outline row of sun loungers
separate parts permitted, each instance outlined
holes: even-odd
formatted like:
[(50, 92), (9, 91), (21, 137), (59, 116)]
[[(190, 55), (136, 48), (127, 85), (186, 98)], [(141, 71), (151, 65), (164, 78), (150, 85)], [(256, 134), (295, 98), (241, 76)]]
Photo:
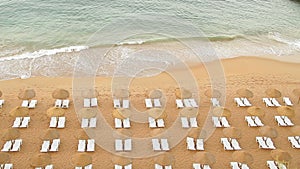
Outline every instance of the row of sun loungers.
[(0, 169), (12, 169), (13, 168), (13, 164), (8, 163), (6, 164), (0, 164)]
[(195, 100), (196, 99), (186, 99), (180, 100), (182, 99), (176, 99), (176, 102), (177, 108), (181, 108), (188, 107), (198, 108), (198, 106)]
[(238, 107), (248, 107), (252, 106), (252, 105), (247, 98), (234, 98), (234, 100), (236, 103)]
[(92, 164), (90, 164), (84, 167), (75, 167), (75, 169), (92, 169)]
[(294, 126), (294, 125), (291, 121), (287, 116), (275, 116), (275, 120), (277, 121), (279, 127), (280, 126)]
[(115, 118), (115, 127), (116, 129), (123, 128), (130, 128), (131, 127), (130, 120), (129, 118), (123, 119), (124, 120), (117, 118)]
[(241, 150), (241, 146), (240, 148), (238, 141), (236, 139), (230, 138), (221, 138), (221, 143), (223, 144), (224, 150)]
[(276, 149), (276, 147), (275, 147), (273, 142), (271, 138), (267, 137), (256, 137), (256, 141), (259, 145), (259, 148), (264, 149)]
[(212, 117), (212, 122), (213, 120), (214, 127), (220, 128), (221, 127), (227, 127), (225, 128), (229, 127), (230, 127), (230, 126), (229, 122), (228, 122), (226, 117)]
[(115, 151), (119, 152), (120, 151), (131, 151), (132, 149), (132, 140), (130, 139), (126, 139), (124, 140), (120, 139), (116, 139), (115, 142)]
[(271, 169), (287, 169), (287, 168), (283, 163), (279, 163), (275, 161), (267, 161), (267, 166)]
[(80, 152), (86, 152), (84, 151), (89, 152), (94, 152), (95, 150), (95, 140), (93, 139), (90, 139), (86, 140), (79, 140), (78, 147), (77, 151)]
[(15, 128), (27, 128), (29, 124), (30, 120), (30, 117), (16, 117), (12, 127)]
[(209, 165), (205, 164), (193, 163), (193, 169), (211, 169), (211, 167)]
[(168, 141), (167, 139), (152, 139), (152, 146), (154, 151), (166, 151), (170, 150), (169, 146)]
[(95, 128), (97, 123), (97, 118), (95, 117), (93, 118), (88, 119), (86, 118), (82, 118), (81, 124), (81, 128)]
[(245, 119), (248, 124), (248, 126), (253, 127), (260, 127), (265, 125), (263, 124), (258, 116), (245, 116)]
[(35, 169), (53, 169), (53, 165), (51, 164), (44, 167), (45, 168), (41, 167), (35, 167)]
[(84, 101), (84, 107), (86, 108), (93, 107), (97, 107), (98, 105), (98, 103), (97, 98), (85, 98)]
[(54, 106), (58, 108), (69, 108), (69, 105), (70, 101), (68, 100), (64, 100), (58, 99), (55, 101), (55, 105)]
[(114, 106), (114, 108), (129, 108), (130, 104), (129, 105), (129, 100), (126, 99), (122, 100), (122, 103), (119, 99), (115, 99), (113, 100)]
[(27, 100), (23, 100), (21, 106), (22, 107), (31, 108), (35, 108), (37, 104), (37, 100), (30, 100), (32, 101)]
[(145, 102), (146, 108), (151, 108), (155, 107), (156, 108), (160, 108), (161, 106), (160, 100), (158, 99), (145, 99)]
[(15, 152), (20, 151), (20, 150), (22, 143), (22, 139), (15, 139), (17, 140), (12, 140), (6, 141), (6, 142), (3, 147), (1, 151), (4, 152)]
[(292, 145), (292, 147), (295, 148), (300, 149), (300, 136), (290, 136), (289, 138), (288, 136), (288, 140)]
[(129, 164), (125, 166), (117, 165), (115, 165), (114, 169), (132, 169), (132, 164)]
[(246, 164), (241, 163), (237, 162), (230, 162), (230, 164), (232, 168), (233, 169), (249, 169), (249, 166)]
[(187, 149), (190, 150), (204, 150), (204, 143), (203, 139), (196, 139), (189, 137), (187, 137), (186, 141), (187, 145)]
[(192, 127), (193, 128), (197, 128), (198, 126), (196, 117), (190, 118), (185, 117), (181, 117), (182, 128), (188, 128)]
[(49, 127), (52, 128), (64, 128), (65, 126), (66, 118), (64, 117), (51, 117), (50, 123)]
[(53, 139), (52, 141), (48, 140), (44, 140), (41, 148), (40, 152), (57, 152), (60, 144), (60, 139)]
[(165, 127), (164, 120), (162, 119), (155, 119), (151, 117), (148, 117), (149, 127), (150, 128), (164, 128)]

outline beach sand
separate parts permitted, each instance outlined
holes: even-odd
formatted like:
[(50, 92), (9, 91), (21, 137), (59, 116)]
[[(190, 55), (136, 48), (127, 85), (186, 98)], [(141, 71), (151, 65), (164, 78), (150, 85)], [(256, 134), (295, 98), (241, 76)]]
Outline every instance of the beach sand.
[[(299, 68), (300, 64), (292, 63), (288, 63), (267, 59), (252, 57), (239, 57), (235, 58), (222, 60), (226, 81), (226, 103), (225, 107), (232, 111), (232, 116), (228, 119), (231, 125), (242, 130), (242, 136), (239, 140), (240, 145), (244, 151), (251, 153), (254, 158), (254, 163), (249, 166), (254, 169), (263, 168), (267, 168), (266, 161), (271, 159), (270, 150), (263, 150), (258, 148), (255, 138), (259, 133), (257, 128), (250, 128), (244, 120), (244, 116), (247, 115), (246, 108), (240, 108), (235, 105), (233, 98), (237, 96), (236, 90), (240, 88), (246, 88), (252, 91), (255, 97), (249, 99), (253, 105), (260, 107), (264, 110), (266, 115), (261, 119), (265, 124), (275, 128), (278, 132), (278, 137), (273, 140), (276, 147), (289, 152), (293, 158), (290, 164), (290, 168), (295, 169), (300, 167), (300, 155), (299, 150), (293, 149), (287, 139), (288, 136), (293, 135), (290, 127), (278, 127), (273, 116), (277, 114), (276, 108), (266, 108), (262, 101), (262, 97), (266, 97), (265, 90), (269, 88), (275, 88), (281, 91), (282, 95), (290, 97), (295, 104), (294, 108), (296, 112), (296, 116), (292, 118), (293, 124), (300, 125), (300, 106), (297, 104), (298, 98), (292, 93), (293, 89), (300, 88), (300, 79)], [(21, 104), (21, 100), (17, 97), (20, 90), (28, 88), (33, 88), (36, 92), (36, 97), (38, 104), (35, 109), (30, 110), (31, 123), (28, 129), (20, 129), (23, 144), (20, 152), (14, 153), (9, 153), (11, 157), (11, 161), (16, 169), (21, 169), (30, 168), (30, 158), (39, 152), (42, 142), (42, 138), (48, 129), (49, 119), (46, 114), (46, 111), (53, 106), (55, 100), (51, 96), (52, 92), (59, 87), (68, 90), (71, 94), (71, 105), (66, 114), (67, 121), (65, 129), (59, 129), (61, 144), (58, 152), (51, 154), (53, 164), (55, 169), (69, 169), (74, 168), (71, 159), (72, 155), (76, 154), (78, 141), (76, 134), (80, 129), (80, 123), (77, 117), (73, 106), (72, 95), (72, 78), (57, 78), (35, 77), (34, 78), (9, 80), (0, 82), (0, 89), (3, 93), (2, 99), (5, 99), (5, 105), (0, 110), (1, 121), (0, 126), (1, 132), (11, 127), (14, 119), (9, 116), (9, 111)], [(161, 89), (166, 97), (167, 102), (166, 107), (167, 117), (165, 123), (167, 129), (171, 126), (173, 122), (179, 115), (179, 111), (176, 107), (175, 102), (176, 97), (174, 93), (178, 86), (173, 78), (167, 73), (161, 73), (160, 75), (153, 77), (132, 79), (130, 86), (130, 99), (131, 105), (140, 111), (146, 111), (144, 100), (150, 91), (156, 89)], [(205, 140), (205, 151), (212, 153), (216, 159), (216, 163), (211, 167), (216, 169), (225, 168), (230, 168), (229, 162), (232, 161), (232, 151), (224, 151), (220, 139), (223, 135), (222, 129), (216, 129), (214, 133)], [(191, 69), (197, 81), (200, 100), (199, 114), (197, 118), (201, 128), (206, 119), (210, 106), (210, 98), (204, 95), (204, 91), (210, 88), (211, 85), (206, 71), (203, 65), (192, 66)], [(113, 108), (111, 92), (111, 78), (105, 77), (96, 78), (95, 88), (99, 93), (98, 99), (100, 111), (110, 125), (114, 126), (112, 115)], [(181, 142), (169, 151), (175, 158), (175, 163), (172, 169), (192, 168), (193, 158), (195, 152), (186, 150), (185, 138)], [(96, 151), (90, 154), (93, 158), (93, 168), (98, 169), (109, 169), (113, 168), (113, 164), (111, 160), (114, 155), (97, 146)], [(132, 122), (132, 127), (128, 130), (132, 131), (134, 137), (150, 137), (151, 128), (150, 130), (147, 124), (141, 124)], [(133, 168), (137, 169), (144, 168), (149, 169), (154, 167), (154, 157), (142, 159), (133, 159)], [(4, 144), (4, 140), (0, 140), (0, 146)], [(178, 75), (181, 75), (180, 70), (176, 70)], [(281, 98), (279, 103), (283, 104)]]

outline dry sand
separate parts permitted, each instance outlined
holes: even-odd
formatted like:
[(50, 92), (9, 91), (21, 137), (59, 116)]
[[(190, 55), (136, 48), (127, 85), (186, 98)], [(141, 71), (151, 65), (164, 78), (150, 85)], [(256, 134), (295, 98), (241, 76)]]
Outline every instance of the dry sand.
[[(276, 108), (266, 108), (263, 103), (261, 98), (266, 96), (264, 91), (269, 88), (275, 88), (282, 92), (282, 96), (289, 96), (294, 103), (297, 103), (297, 97), (291, 92), (296, 88), (300, 88), (300, 64), (286, 63), (278, 61), (266, 59), (250, 57), (240, 57), (238, 58), (222, 60), (226, 77), (226, 105), (222, 105), (232, 111), (229, 120), (231, 126), (241, 129), (243, 135), (238, 139), (243, 150), (252, 154), (254, 162), (250, 166), (250, 168), (267, 168), (266, 163), (267, 160), (272, 160), (270, 150), (260, 150), (254, 138), (259, 134), (259, 128), (249, 128), (243, 118), (247, 113), (247, 108), (239, 108), (235, 106), (233, 99), (236, 95), (236, 90), (240, 88), (247, 88), (253, 92), (254, 97), (249, 99), (254, 106), (261, 107), (265, 112), (265, 116), (261, 119), (267, 125), (275, 128), (278, 132), (279, 137), (273, 139), (276, 147), (289, 152), (292, 156), (292, 160), (290, 163), (290, 168), (300, 168), (300, 150), (293, 149), (287, 139), (288, 136), (293, 135), (290, 127), (278, 127), (273, 116), (277, 114)], [(20, 130), (21, 136), (23, 140), (23, 144), (20, 152), (14, 153), (9, 153), (11, 157), (11, 161), (16, 169), (23, 169), (30, 168), (30, 159), (39, 153), (43, 138), (48, 128), (50, 118), (47, 115), (47, 110), (53, 106), (54, 100), (51, 96), (53, 91), (58, 88), (62, 88), (68, 90), (71, 95), (71, 105), (64, 115), (67, 117), (66, 128), (59, 130), (61, 143), (58, 153), (50, 153), (54, 168), (59, 169), (69, 169), (74, 168), (71, 158), (76, 153), (78, 141), (76, 132), (80, 131), (80, 124), (75, 112), (72, 99), (72, 78), (54, 78), (36, 77), (24, 80), (19, 79), (3, 81), (0, 82), (0, 89), (3, 94), (2, 99), (5, 99), (5, 105), (0, 110), (1, 121), (0, 125), (1, 133), (12, 126), (14, 118), (10, 117), (9, 112), (15, 107), (20, 106), (21, 102), (18, 98), (18, 94), (21, 89), (33, 88), (36, 93), (35, 99), (39, 100), (36, 108), (30, 110), (30, 114), (31, 120), (29, 128)], [(132, 79), (130, 87), (130, 97), (131, 105), (140, 111), (146, 111), (144, 100), (150, 91), (156, 89), (160, 88), (165, 96), (167, 117), (165, 123), (167, 129), (171, 126), (173, 122), (179, 115), (179, 111), (175, 105), (175, 93), (177, 85), (173, 78), (166, 73), (163, 73), (157, 76), (149, 78)], [(211, 168), (230, 168), (229, 162), (232, 161), (232, 151), (224, 151), (219, 139), (224, 136), (222, 129), (216, 129), (214, 133), (205, 140), (205, 150), (215, 156), (216, 162)], [(198, 122), (201, 128), (206, 119), (206, 115), (210, 108), (210, 102), (208, 97), (204, 95), (204, 91), (210, 88), (210, 83), (207, 74), (203, 65), (193, 66), (192, 71), (198, 83), (198, 87), (200, 95)], [(99, 109), (109, 124), (113, 127), (114, 123), (111, 113), (113, 110), (111, 91), (111, 78), (97, 78), (95, 87), (99, 94), (98, 99), (100, 104)], [(179, 169), (192, 168), (193, 158), (196, 152), (186, 150), (186, 144), (184, 139), (169, 152), (175, 157), (174, 169)], [(113, 169), (112, 154), (97, 146), (96, 151), (90, 154), (93, 158), (93, 168), (98, 169)], [(132, 122), (131, 132), (134, 137), (150, 137), (151, 131), (147, 124), (143, 124)], [(138, 169), (144, 168), (149, 169), (154, 168), (154, 161), (155, 157), (142, 159), (133, 159), (133, 168)], [(299, 104), (295, 104), (295, 115), (292, 119), (295, 125), (300, 125), (300, 108)], [(4, 140), (0, 140), (0, 145), (4, 145)], [(279, 102), (282, 104), (282, 97)]]

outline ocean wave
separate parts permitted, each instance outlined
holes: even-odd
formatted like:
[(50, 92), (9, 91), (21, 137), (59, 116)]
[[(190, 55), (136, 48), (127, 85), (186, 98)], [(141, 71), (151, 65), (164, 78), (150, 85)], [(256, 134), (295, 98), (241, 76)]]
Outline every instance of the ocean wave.
[(269, 32), (268, 36), (269, 38), (281, 43), (287, 44), (288, 45), (294, 49), (300, 51), (300, 39), (294, 39), (283, 35), (277, 32)]

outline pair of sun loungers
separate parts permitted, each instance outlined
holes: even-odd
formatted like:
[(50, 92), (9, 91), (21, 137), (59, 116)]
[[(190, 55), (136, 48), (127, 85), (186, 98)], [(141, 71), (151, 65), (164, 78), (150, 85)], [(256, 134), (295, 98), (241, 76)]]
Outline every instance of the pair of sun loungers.
[(52, 164), (48, 165), (44, 167), (35, 167), (35, 169), (53, 169), (54, 168)]
[(81, 128), (95, 128), (97, 123), (97, 118), (95, 117), (93, 118), (88, 119), (86, 118), (82, 118), (81, 124)]
[(262, 99), (266, 106), (267, 107), (279, 107), (282, 105), (276, 100), (278, 99), (272, 98), (264, 98)]
[(168, 140), (166, 139), (152, 139), (152, 146), (154, 151), (166, 151), (170, 150)]
[(130, 139), (126, 139), (124, 140), (120, 139), (116, 139), (115, 142), (115, 151), (119, 152), (122, 151), (131, 151), (132, 149), (132, 140)]
[(23, 100), (21, 106), (22, 107), (31, 108), (35, 108), (37, 104), (37, 100), (29, 100), (31, 101), (27, 100)]
[(114, 108), (129, 108), (130, 106), (129, 100), (126, 99), (122, 100), (122, 103), (119, 99), (115, 99), (113, 100)]
[(275, 161), (267, 161), (267, 166), (271, 169), (287, 169), (286, 165), (282, 163), (279, 163)]
[(291, 121), (287, 116), (275, 116), (275, 120), (277, 121), (279, 127), (280, 126), (284, 126), (282, 127), (290, 126), (294, 126), (294, 125)]
[(246, 164), (241, 163), (237, 162), (230, 162), (230, 165), (232, 169), (249, 169), (249, 166)]
[(300, 149), (300, 136), (290, 136), (289, 138), (288, 136), (288, 141), (291, 143), (293, 148)]
[(18, 139), (14, 140), (10, 140), (6, 141), (6, 142), (3, 147), (1, 151), (4, 152), (15, 152), (20, 151), (20, 150), (22, 143), (22, 139)]
[(228, 122), (226, 117), (214, 117), (213, 115), (212, 120), (214, 127), (220, 128), (223, 127), (227, 127), (225, 128), (229, 127), (230, 127), (230, 126), (229, 122)]
[(221, 138), (221, 143), (223, 144), (224, 150), (241, 150), (241, 148), (237, 140), (233, 138)]
[(40, 152), (46, 153), (47, 152), (57, 152), (60, 144), (60, 139), (53, 139), (52, 141), (48, 140), (44, 140), (42, 144), (42, 146)]
[(13, 168), (13, 164), (9, 163), (5, 164), (0, 164), (0, 169), (12, 169)]
[(193, 163), (193, 169), (211, 169), (211, 167), (207, 164), (205, 164)]
[(84, 151), (89, 152), (94, 152), (95, 150), (95, 140), (93, 139), (90, 139), (86, 140), (79, 140), (78, 145), (77, 151), (80, 152), (86, 152)]
[(162, 119), (155, 119), (151, 117), (148, 117), (149, 127), (150, 128), (164, 128), (165, 126), (164, 120)]
[(132, 169), (132, 164), (129, 164), (125, 166), (117, 165), (114, 166), (114, 169)]
[(49, 127), (52, 128), (65, 128), (66, 117), (51, 117)]
[(216, 98), (212, 98), (210, 99), (211, 101), (211, 105), (212, 103), (213, 107), (220, 107), (220, 103), (218, 99)]
[(259, 148), (264, 149), (276, 149), (276, 147), (275, 147), (273, 142), (271, 138), (267, 137), (256, 137), (256, 141), (259, 145)]
[(84, 98), (84, 107), (86, 108), (93, 107), (97, 107), (98, 105), (98, 103), (97, 98)]
[(29, 124), (30, 120), (30, 117), (16, 117), (12, 127), (15, 128), (27, 128)]
[(181, 117), (182, 128), (188, 128), (192, 127), (193, 128), (197, 128), (198, 126), (196, 117), (190, 117), (192, 118), (185, 117)]
[(75, 169), (92, 169), (92, 164), (89, 164), (89, 165), (82, 167), (75, 167)]
[(198, 108), (197, 101), (196, 103), (195, 99), (191, 99), (193, 98), (189, 99), (185, 99), (181, 100), (182, 99), (176, 99), (176, 102), (177, 108), (181, 108), (188, 107)]
[(264, 125), (258, 116), (245, 116), (245, 119), (248, 124), (248, 126), (253, 127), (259, 127), (264, 126)]
[(187, 145), (187, 149), (190, 150), (204, 150), (204, 140), (202, 139), (195, 139), (191, 137), (187, 137), (186, 141)]
[(69, 108), (69, 105), (70, 101), (69, 100), (65, 100), (57, 99), (55, 102), (54, 106), (58, 108)]
[(152, 107), (157, 108), (158, 108), (162, 107), (161, 103), (159, 99), (145, 99), (145, 102), (146, 108), (154, 108)]
[(172, 166), (170, 165), (166, 166), (158, 165), (160, 164), (155, 164), (155, 169), (172, 169)]
[(130, 128), (131, 127), (130, 120), (129, 118), (123, 119), (115, 118), (115, 127), (116, 129), (123, 128)]
[(234, 98), (234, 102), (236, 103), (238, 107), (248, 107), (252, 106), (252, 105), (248, 99), (246, 98)]

